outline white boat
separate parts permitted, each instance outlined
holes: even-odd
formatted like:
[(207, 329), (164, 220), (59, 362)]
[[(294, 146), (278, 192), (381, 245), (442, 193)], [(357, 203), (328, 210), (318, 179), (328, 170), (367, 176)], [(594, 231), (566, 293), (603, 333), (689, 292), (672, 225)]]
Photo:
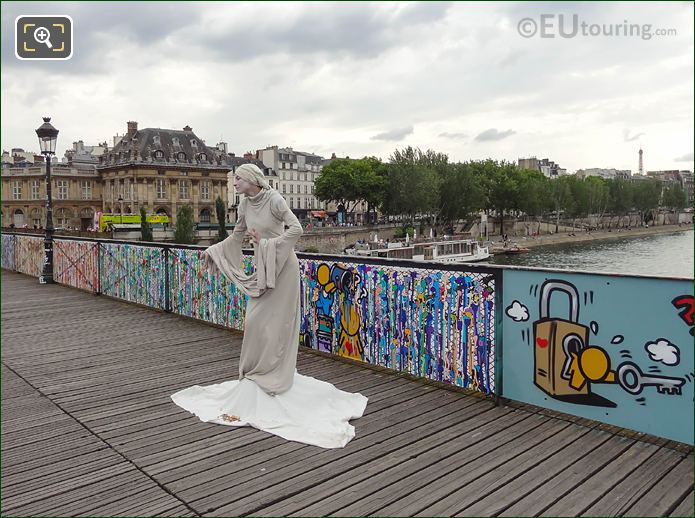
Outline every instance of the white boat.
[(415, 260), (434, 261), (445, 263), (461, 263), (482, 261), (488, 259), (490, 255), (488, 247), (481, 246), (477, 241), (468, 239), (456, 240), (440, 241), (427, 243), (415, 244), (412, 258)]
[(362, 246), (346, 250), (347, 254), (396, 259), (404, 259), (424, 261), (435, 261), (449, 264), (456, 263), (476, 262), (488, 259), (490, 255), (488, 247), (481, 247), (477, 241), (467, 239), (463, 240), (453, 240), (418, 243), (404, 247), (402, 243), (389, 243), (388, 248), (369, 248)]

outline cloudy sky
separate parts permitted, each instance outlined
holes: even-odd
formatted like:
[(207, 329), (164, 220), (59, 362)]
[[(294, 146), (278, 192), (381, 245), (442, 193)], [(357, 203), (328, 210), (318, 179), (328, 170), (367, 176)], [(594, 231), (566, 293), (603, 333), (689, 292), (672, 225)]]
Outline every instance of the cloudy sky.
[[(2, 148), (38, 149), (34, 131), (48, 114), (59, 131), (59, 155), (77, 139), (93, 145), (125, 132), (127, 120), (137, 120), (140, 127), (181, 128), (188, 124), (210, 146), (222, 140), (237, 154), (275, 144), (329, 156), (377, 156), (387, 159), (394, 149), (409, 145), (448, 153), (452, 160), (491, 158), (513, 160), (527, 156), (549, 157), (571, 172), (588, 166), (637, 170), (638, 148), (644, 147), (645, 169), (693, 169), (693, 4), (689, 2), (553, 3), (393, 3), (311, 3), (59, 2), (2, 2)], [(29, 14), (68, 14), (74, 21), (74, 55), (69, 61), (19, 61), (14, 54), (14, 18)], [(632, 36), (624, 36), (626, 25), (636, 25)], [(670, 35), (655, 35), (657, 29), (672, 30)]]

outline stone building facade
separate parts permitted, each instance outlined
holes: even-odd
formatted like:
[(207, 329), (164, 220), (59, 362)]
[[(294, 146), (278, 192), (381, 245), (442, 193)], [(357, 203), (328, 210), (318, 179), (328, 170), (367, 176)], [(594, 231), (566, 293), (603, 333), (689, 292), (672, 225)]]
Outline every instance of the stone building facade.
[(194, 222), (204, 224), (216, 222), (215, 201), (219, 196), (227, 207), (227, 174), (231, 169), (230, 158), (220, 146), (213, 148), (209, 147), (187, 126), (180, 130), (149, 128), (138, 130), (137, 123), (130, 121), (127, 132), (113, 148), (103, 153), (97, 167), (102, 183), (102, 211), (108, 213), (137, 214), (143, 205), (147, 213), (167, 214), (175, 226), (177, 210), (184, 204), (192, 205)]
[[(102, 208), (101, 182), (95, 166), (57, 163), (51, 165), (53, 210), (53, 220), (55, 228), (86, 230), (93, 226), (94, 214)], [(46, 196), (45, 164), (38, 163), (27, 167), (8, 167), (4, 163), (2, 173), (2, 226), (7, 227), (13, 224), (17, 228), (45, 228), (46, 220)]]

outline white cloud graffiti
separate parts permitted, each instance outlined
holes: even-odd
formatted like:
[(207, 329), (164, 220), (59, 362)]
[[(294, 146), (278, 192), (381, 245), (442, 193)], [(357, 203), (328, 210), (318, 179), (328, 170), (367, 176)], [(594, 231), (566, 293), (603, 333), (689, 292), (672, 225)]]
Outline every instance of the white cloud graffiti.
[(515, 321), (519, 322), (523, 321), (527, 321), (529, 318), (528, 308), (515, 299), (510, 306), (506, 308), (506, 314)]
[(680, 352), (678, 347), (667, 339), (663, 338), (660, 338), (655, 341), (646, 343), (645, 348), (651, 360), (664, 363), (666, 365), (678, 365), (680, 361)]

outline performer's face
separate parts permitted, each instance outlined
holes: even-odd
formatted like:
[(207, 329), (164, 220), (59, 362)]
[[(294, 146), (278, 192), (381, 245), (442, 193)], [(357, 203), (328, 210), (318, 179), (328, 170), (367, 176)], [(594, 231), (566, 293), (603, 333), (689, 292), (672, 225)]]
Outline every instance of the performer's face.
[(235, 176), (234, 186), (237, 192), (241, 194), (253, 194), (258, 191), (258, 187), (248, 181), (243, 179), (239, 176)]

